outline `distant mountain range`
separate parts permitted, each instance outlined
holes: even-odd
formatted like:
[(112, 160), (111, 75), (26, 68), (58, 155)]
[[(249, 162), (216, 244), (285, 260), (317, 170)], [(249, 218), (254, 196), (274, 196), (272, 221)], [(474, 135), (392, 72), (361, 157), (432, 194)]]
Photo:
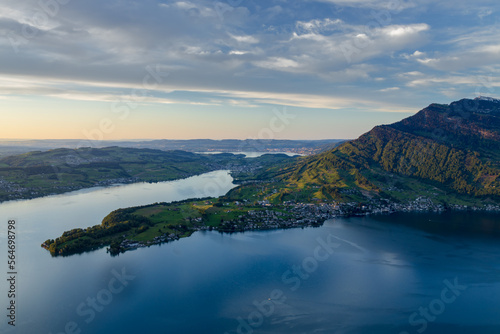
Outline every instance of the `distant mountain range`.
[(465, 99), (447, 104), (432, 104), (412, 116), (393, 124), (377, 126), (357, 139), (344, 143), (337, 147), (317, 155), (302, 159), (299, 163), (277, 171), (276, 174), (291, 187), (302, 189), (318, 189), (313, 192), (315, 198), (323, 199), (364, 200), (374, 198), (387, 198), (399, 200), (413, 199), (419, 196), (426, 196), (444, 202), (450, 202), (450, 194), (454, 197), (452, 202), (460, 198), (479, 198), (484, 201), (498, 203), (500, 196), (500, 100), (481, 97), (474, 99)]
[(132, 148), (138, 148), (157, 149), (165, 151), (176, 150), (181, 150), (191, 152), (209, 152), (213, 151), (224, 152), (287, 152), (308, 155), (318, 153), (332, 148), (345, 140), (339, 139), (315, 140), (274, 140), (254, 139), (240, 140), (232, 139), (218, 140), (204, 139), (182, 140), (169, 140), (165, 139), (157, 140), (123, 141), (93, 140), (78, 139), (80, 140), (0, 140), (0, 156), (14, 155), (38, 150), (43, 151), (59, 148), (69, 148), (73, 149), (85, 147), (97, 148), (101, 148), (114, 146)]

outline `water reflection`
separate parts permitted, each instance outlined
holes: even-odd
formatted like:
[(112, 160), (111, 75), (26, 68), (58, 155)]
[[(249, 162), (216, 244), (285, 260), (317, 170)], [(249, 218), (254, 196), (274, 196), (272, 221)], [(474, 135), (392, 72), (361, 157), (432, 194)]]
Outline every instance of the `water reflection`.
[[(0, 216), (6, 217), (16, 216), (19, 225), (20, 289), (17, 333), (61, 333), (69, 322), (75, 322), (83, 333), (99, 334), (156, 332), (181, 333), (350, 333), (354, 334), (393, 333), (418, 333), (419, 326), (412, 325), (409, 318), (422, 307), (429, 307), (433, 300), (440, 299), (445, 280), (467, 286), (466, 290), (433, 321), (429, 321), (425, 333), (500, 333), (500, 247), (497, 236), (498, 222), (495, 216), (486, 214), (411, 214), (330, 220), (319, 228), (311, 228), (224, 234), (213, 231), (196, 232), (190, 237), (170, 243), (125, 253), (112, 259), (104, 250), (63, 258), (53, 258), (39, 246), (41, 242), (70, 228), (95, 225), (110, 211), (119, 207), (182, 199), (186, 196), (195, 196), (219, 181), (228, 181), (228, 188), (220, 187), (222, 194), (232, 186), (230, 175), (221, 173), (165, 184), (138, 184), (17, 202), (0, 204)], [(114, 272), (124, 270), (135, 277), (121, 294), (114, 294), (112, 300), (88, 322), (89, 317), (78, 314), (78, 307), (108, 288)], [(0, 323), (0, 332), (7, 333), (8, 325)], [(5, 283), (0, 283), (1, 295), (5, 293)]]

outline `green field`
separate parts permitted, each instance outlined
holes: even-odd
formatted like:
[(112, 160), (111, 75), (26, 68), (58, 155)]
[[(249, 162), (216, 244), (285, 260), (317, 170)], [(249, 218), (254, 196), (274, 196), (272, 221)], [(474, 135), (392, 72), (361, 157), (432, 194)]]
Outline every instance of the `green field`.
[(82, 148), (76, 150), (68, 149), (58, 149), (42, 152), (32, 152), (0, 159), (0, 202), (15, 199), (25, 199), (66, 192), (96, 186), (106, 186), (114, 183), (155, 182), (174, 180), (200, 174), (219, 169), (231, 169), (234, 176), (241, 180), (252, 180), (266, 175), (266, 169), (274, 165), (293, 159), (285, 155), (265, 155), (258, 158), (246, 159), (241, 155), (225, 154), (203, 155), (180, 151), (164, 151), (148, 149), (136, 149), (116, 147), (111, 147), (102, 149)]
[[(201, 228), (208, 229), (215, 229), (228, 232), (242, 230), (249, 216), (267, 212), (267, 207), (260, 205), (244, 204), (238, 201), (232, 201), (227, 198), (194, 200), (171, 203), (162, 203), (118, 210), (114, 211), (104, 218), (101, 224), (84, 230), (76, 229), (65, 232), (58, 238), (46, 241), (42, 246), (50, 251), (54, 255), (67, 255), (95, 249), (105, 246), (111, 245), (111, 251), (117, 253), (124, 250), (123, 241), (127, 239), (128, 243), (140, 242), (144, 245), (158, 243), (155, 238), (166, 238), (166, 241), (189, 236), (195, 231)], [(283, 208), (274, 208), (274, 212), (279, 212), (282, 219), (289, 218), (293, 216)], [(263, 225), (264, 221), (257, 221), (255, 227)]]

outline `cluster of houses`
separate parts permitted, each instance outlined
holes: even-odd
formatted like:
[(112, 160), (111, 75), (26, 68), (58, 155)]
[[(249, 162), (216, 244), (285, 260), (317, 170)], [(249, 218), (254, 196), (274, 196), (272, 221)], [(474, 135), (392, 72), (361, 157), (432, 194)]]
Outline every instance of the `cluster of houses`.
[(89, 156), (85, 157), (79, 154), (67, 154), (69, 155), (61, 156), (59, 160), (62, 162), (72, 166), (76, 166), (84, 164), (96, 163), (105, 162), (109, 162), (110, 160), (109, 158), (105, 157), (93, 156)]
[(322, 219), (311, 212), (304, 212), (300, 214), (285, 211), (275, 210), (249, 210), (247, 214), (239, 216), (237, 220), (223, 221), (219, 226), (213, 229), (227, 232), (236, 231), (257, 230), (266, 229), (289, 228), (295, 227), (319, 225), (324, 221)]
[(2, 193), (6, 193), (6, 197), (10, 199), (18, 199), (20, 194), (24, 194), (30, 190), (26, 188), (24, 188), (15, 183), (11, 182), (5, 180), (0, 177), (0, 190)]
[[(244, 214), (230, 220), (222, 220), (219, 226), (206, 226), (201, 218), (196, 218), (191, 221), (194, 225), (190, 226), (190, 230), (217, 230), (221, 232), (236, 232), (252, 230), (258, 230), (316, 226), (320, 225), (326, 220), (337, 217), (356, 216), (385, 213), (404, 212), (441, 212), (447, 210), (443, 205), (434, 203), (430, 198), (422, 196), (412, 201), (404, 204), (391, 202), (387, 200), (374, 200), (367, 204), (361, 204), (356, 202), (346, 203), (299, 203), (292, 201), (287, 201), (282, 204), (274, 205), (266, 201), (258, 202), (259, 207), (250, 209)], [(177, 234), (171, 233), (158, 236), (150, 241), (140, 242), (125, 240), (120, 245), (123, 250), (127, 250), (180, 239)], [(500, 205), (488, 205), (480, 209), (456, 205), (451, 209), (460, 210), (475, 210), (500, 211)], [(234, 202), (240, 207), (244, 207), (244, 203)]]
[(97, 182), (96, 184), (95, 182), (95, 186), (108, 186), (118, 184), (127, 184), (139, 182), (139, 179), (134, 177), (129, 177), (131, 178), (121, 178), (109, 179)]
[[(287, 228), (309, 226), (317, 226), (322, 224), (326, 220), (337, 217), (356, 216), (361, 216), (373, 214), (387, 214), (397, 212), (442, 212), (447, 209), (444, 205), (434, 203), (429, 197), (421, 196), (407, 203), (394, 203), (387, 200), (375, 200), (366, 204), (362, 204), (357, 202), (343, 203), (296, 203), (290, 200), (279, 205), (274, 205), (266, 201), (259, 201), (258, 204), (263, 208), (259, 210), (249, 210), (247, 215), (241, 215), (236, 219), (228, 221), (223, 221), (219, 227), (213, 228), (222, 231), (238, 231), (281, 228)], [(469, 210), (500, 211), (500, 205), (488, 205), (482, 208), (471, 207), (455, 205), (450, 209), (459, 210)], [(196, 228), (197, 229), (207, 229), (206, 227)]]
[[(68, 192), (78, 190), (84, 188), (80, 185), (60, 185), (52, 187), (51, 192), (47, 192), (40, 188), (32, 188), (30, 189), (22, 187), (15, 183), (11, 182), (5, 180), (0, 178), (0, 192), (7, 200), (20, 199), (32, 198), (60, 193)], [(136, 178), (118, 178), (114, 179), (104, 180), (94, 184), (94, 186), (108, 186), (116, 184), (125, 184), (134, 183), (140, 181)]]
[(481, 211), (500, 212), (500, 205), (494, 205), (490, 204), (480, 207), (471, 206), (454, 204), (445, 206), (441, 204), (434, 203), (431, 199), (425, 196), (420, 196), (414, 200), (406, 203), (395, 203), (387, 201), (383, 202), (379, 201), (372, 204), (367, 205), (367, 214), (382, 213), (405, 212), (442, 212), (449, 209), (454, 210)]
[(162, 235), (155, 237), (153, 240), (149, 241), (142, 242), (130, 240), (126, 239), (121, 242), (120, 247), (123, 251), (134, 249), (142, 247), (146, 247), (152, 245), (177, 240), (179, 239), (179, 236), (173, 233), (168, 234), (166, 233)]

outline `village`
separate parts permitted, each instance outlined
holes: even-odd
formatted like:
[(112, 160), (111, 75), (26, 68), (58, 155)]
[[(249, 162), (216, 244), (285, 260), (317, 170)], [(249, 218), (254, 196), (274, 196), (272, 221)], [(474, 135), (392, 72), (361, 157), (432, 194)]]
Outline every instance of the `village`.
[[(260, 207), (249, 209), (245, 214), (239, 215), (237, 219), (227, 220), (222, 219), (218, 226), (207, 225), (201, 217), (191, 220), (192, 224), (188, 227), (192, 232), (199, 231), (218, 231), (222, 233), (233, 233), (254, 230), (263, 230), (314, 227), (320, 226), (327, 220), (342, 217), (365, 216), (375, 214), (389, 214), (399, 212), (443, 212), (448, 209), (442, 204), (435, 204), (429, 198), (422, 196), (411, 202), (403, 204), (399, 203), (393, 203), (387, 200), (375, 200), (365, 205), (356, 202), (342, 203), (296, 203), (291, 200), (278, 205), (274, 205), (265, 200), (257, 202)], [(181, 238), (180, 233), (166, 233), (151, 240), (142, 242), (125, 239), (120, 245), (122, 251), (173, 241)], [(456, 205), (448, 208), (454, 210), (462, 210), (500, 212), (500, 205), (488, 205), (481, 208)], [(243, 203), (236, 201), (232, 203), (243, 208), (247, 207)]]

